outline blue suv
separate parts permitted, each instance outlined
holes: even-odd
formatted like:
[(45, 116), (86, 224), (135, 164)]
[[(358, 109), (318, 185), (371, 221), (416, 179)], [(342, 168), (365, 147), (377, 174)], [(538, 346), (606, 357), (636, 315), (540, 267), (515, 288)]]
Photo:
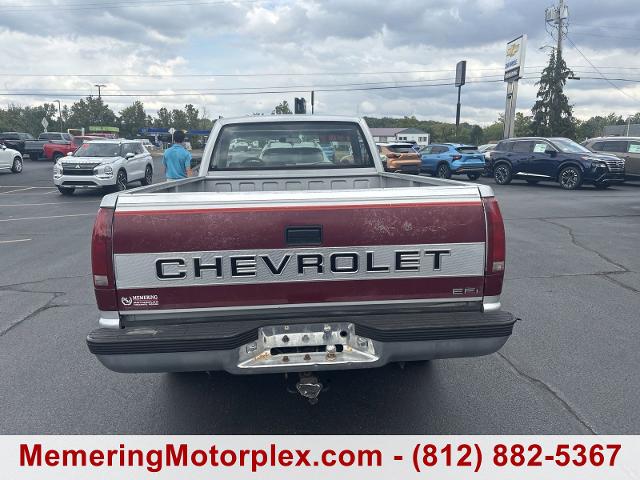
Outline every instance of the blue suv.
[(563, 189), (572, 190), (579, 188), (583, 183), (590, 183), (600, 190), (614, 184), (624, 182), (625, 168), (624, 160), (612, 155), (595, 153), (567, 138), (522, 137), (500, 141), (490, 155), (487, 171), (492, 174), (497, 184), (504, 185), (508, 184), (515, 178), (522, 178), (532, 185), (541, 181), (557, 181)]
[(421, 172), (429, 173), (440, 178), (451, 178), (452, 174), (467, 174), (468, 178), (475, 181), (484, 172), (485, 166), (485, 159), (483, 154), (478, 151), (476, 146), (448, 143), (441, 144), (432, 144), (424, 148), (420, 151), (422, 163), (421, 168)]

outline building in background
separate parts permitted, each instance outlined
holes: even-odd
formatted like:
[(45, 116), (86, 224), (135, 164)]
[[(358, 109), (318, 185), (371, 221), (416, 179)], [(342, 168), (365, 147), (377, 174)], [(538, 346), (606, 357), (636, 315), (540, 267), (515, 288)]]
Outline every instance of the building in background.
[(382, 142), (380, 143), (399, 141), (414, 143), (421, 146), (425, 146), (429, 144), (430, 140), (430, 135), (428, 133), (416, 128), (370, 128), (371, 133), (375, 142)]
[(640, 136), (640, 124), (625, 124), (623, 125), (615, 125), (605, 126), (603, 131), (604, 136), (631, 136), (636, 137)]

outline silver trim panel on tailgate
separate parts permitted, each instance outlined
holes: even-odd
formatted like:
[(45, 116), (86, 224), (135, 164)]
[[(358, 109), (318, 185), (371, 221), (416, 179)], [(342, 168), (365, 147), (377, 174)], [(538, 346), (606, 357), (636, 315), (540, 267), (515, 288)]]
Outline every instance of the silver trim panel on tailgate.
[(114, 262), (118, 289), (211, 285), (256, 284), (304, 281), (326, 281), (484, 276), (485, 251), (485, 242), (439, 244), (354, 246), (306, 248), (234, 250), (193, 252), (175, 252), (124, 254), (114, 254)]

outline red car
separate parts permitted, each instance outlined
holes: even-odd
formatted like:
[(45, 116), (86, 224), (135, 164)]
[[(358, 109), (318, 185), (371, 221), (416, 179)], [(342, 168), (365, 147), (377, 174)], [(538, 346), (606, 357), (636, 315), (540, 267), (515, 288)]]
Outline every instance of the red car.
[(101, 137), (93, 136), (73, 136), (70, 142), (54, 142), (46, 143), (43, 147), (43, 155), (46, 159), (56, 161), (70, 153), (74, 152), (86, 141), (98, 139)]

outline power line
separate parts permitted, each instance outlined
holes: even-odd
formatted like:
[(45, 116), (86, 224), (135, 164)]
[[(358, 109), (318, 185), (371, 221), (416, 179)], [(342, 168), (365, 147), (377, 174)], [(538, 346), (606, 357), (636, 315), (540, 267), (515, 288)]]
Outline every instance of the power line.
[[(214, 95), (221, 96), (255, 95), (264, 94), (299, 93), (309, 91), (306, 89), (290, 89), (288, 90), (236, 91), (232, 92), (227, 91), (218, 93), (195, 91), (187, 93), (168, 93), (130, 94), (105, 94), (101, 97), (165, 97), (188, 96)], [(358, 87), (334, 88), (318, 88), (314, 91), (324, 92), (367, 91), (393, 89), (416, 88), (450, 86), (455, 85), (455, 82), (445, 82), (443, 83), (416, 84), (406, 85), (374, 86)], [(76, 98), (85, 96), (85, 94), (66, 94), (58, 92), (31, 92), (27, 93), (15, 92), (8, 92), (4, 93), (0, 93), (0, 96), (55, 96)], [(491, 83), (502, 82), (503, 79), (488, 80), (482, 80), (470, 81), (469, 84), (478, 83)]]
[(571, 44), (580, 54), (598, 73), (602, 78), (619, 91), (624, 95), (638, 102), (638, 99), (633, 96), (629, 94), (619, 87), (604, 75), (586, 56), (578, 47), (572, 39), (567, 35), (567, 39)]
[(233, 3), (243, 3), (250, 4), (259, 2), (265, 0), (234, 0), (234, 2), (229, 1), (211, 0), (168, 0), (172, 3), (160, 3), (153, 1), (147, 2), (143, 0), (134, 2), (125, 0), (125, 1), (114, 3), (98, 3), (70, 4), (69, 6), (48, 4), (49, 5), (18, 5), (10, 6), (11, 10), (5, 11), (3, 7), (0, 11), (5, 14), (24, 14), (28, 13), (41, 12), (43, 8), (48, 8), (52, 7), (55, 12), (63, 11), (67, 12), (91, 10), (104, 10), (105, 12), (120, 8), (159, 7), (190, 6), (198, 6), (233, 5)]
[[(201, 87), (182, 88), (162, 87), (162, 89), (177, 92), (183, 91), (192, 92), (196, 90), (201, 92), (214, 93), (222, 91), (256, 90), (283, 89), (297, 89), (312, 90), (320, 88), (349, 87), (347, 86), (384, 86), (387, 84), (405, 84), (418, 83), (423, 84), (427, 82), (450, 82), (454, 80), (451, 76), (446, 78), (442, 78), (411, 80), (393, 80), (373, 82), (364, 82), (332, 84), (282, 85), (254, 87), (250, 86), (246, 87), (237, 86), (228, 88), (224, 87), (211, 88)], [(503, 78), (501, 73), (496, 75), (484, 75), (468, 77), (469, 81), (496, 78)], [(136, 89), (124, 88), (118, 93), (133, 92), (150, 92), (150, 89)], [(16, 89), (16, 91), (23, 92), (42, 92), (44, 88), (36, 88), (32, 89)], [(80, 89), (56, 89), (55, 92), (78, 92)]]
[[(120, 78), (135, 77), (174, 77), (179, 78), (202, 77), (252, 77), (305, 76), (322, 76), (367, 75), (400, 74), (429, 73), (434, 73), (451, 72), (451, 69), (442, 69), (440, 70), (417, 70), (395, 71), (361, 72), (315, 72), (311, 73), (292, 72), (284, 73), (280, 72), (276, 73), (246, 73), (242, 74), (226, 73), (213, 73), (167, 74), (56, 74), (8, 73), (0, 73), (0, 76), (11, 77), (88, 77), (92, 78), (111, 77)], [(497, 72), (500, 69), (490, 69)]]
[(640, 83), (640, 79), (615, 78), (590, 77), (586, 77), (581, 75), (579, 79), (592, 80), (607, 80), (625, 82), (636, 83)]
[[(64, 77), (109, 78), (184, 78), (209, 77), (214, 78), (219, 77), (246, 78), (255, 77), (326, 76), (346, 76), (350, 75), (357, 76), (399, 74), (438, 73), (452, 73), (454, 69), (438, 69), (436, 70), (399, 70), (395, 71), (349, 72), (309, 72), (305, 73), (301, 72), (282, 72), (272, 73), (268, 72), (254, 73), (210, 73), (164, 74), (160, 73), (156, 74), (149, 73), (143, 74), (113, 74), (57, 73), (53, 74), (49, 73), (45, 74), (41, 73), (13, 73), (1, 72), (0, 76), (5, 77)], [(498, 67), (496, 68), (488, 68), (472, 69), (475, 71), (488, 71), (503, 72), (502, 68)], [(530, 69), (544, 68), (546, 66), (531, 66)]]
[(598, 25), (593, 24), (581, 23), (577, 23), (572, 21), (570, 25), (575, 25), (588, 27), (593, 28), (599, 28), (616, 30), (627, 30), (637, 32), (638, 30), (637, 28), (631, 27), (625, 27), (618, 25), (614, 26), (598, 24)]
[(610, 35), (594, 33), (590, 33), (574, 32), (573, 35), (585, 36), (598, 37), (610, 38), (619, 39), (627, 39), (636, 41), (640, 41), (640, 37), (619, 36), (617, 35)]

